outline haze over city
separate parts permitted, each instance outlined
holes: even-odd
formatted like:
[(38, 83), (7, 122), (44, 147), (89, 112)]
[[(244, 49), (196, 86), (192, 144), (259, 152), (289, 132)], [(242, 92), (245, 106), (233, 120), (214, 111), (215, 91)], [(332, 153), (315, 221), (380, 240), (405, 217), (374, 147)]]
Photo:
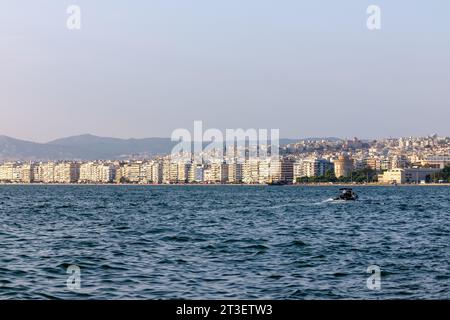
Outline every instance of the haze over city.
[[(396, 136), (449, 135), (450, 101), (450, 28), (448, 20), (450, 5), (448, 1), (390, 1), (284, 1), (275, 6), (273, 1), (151, 1), (131, 4), (123, 1), (21, 1), (3, 0), (0, 15), (0, 107), (1, 119), (0, 134), (40, 142), (83, 133), (124, 138), (169, 137), (174, 129), (182, 127), (192, 130), (193, 120), (202, 120), (207, 128), (279, 128), (281, 137), (288, 138), (326, 136), (370, 138)], [(82, 30), (71, 31), (66, 28), (66, 7), (72, 3), (81, 7)], [(372, 3), (381, 7), (382, 30), (371, 31), (366, 28), (366, 9)]]

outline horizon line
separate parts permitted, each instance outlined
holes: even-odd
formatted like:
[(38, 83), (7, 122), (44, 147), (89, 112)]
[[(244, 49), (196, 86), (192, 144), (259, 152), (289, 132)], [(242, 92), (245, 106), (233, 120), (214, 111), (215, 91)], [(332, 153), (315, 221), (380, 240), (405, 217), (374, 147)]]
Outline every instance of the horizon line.
[[(87, 137), (87, 136), (96, 138), (115, 139), (124, 141), (131, 140), (159, 139), (166, 139), (171, 140), (171, 137), (152, 136), (139, 138), (133, 137), (127, 137), (129, 138), (111, 136), (103, 135), (97, 135), (89, 133), (78, 134), (74, 135), (66, 136), (61, 137), (52, 139), (45, 142), (41, 142), (34, 140), (30, 140), (26, 138), (19, 138), (12, 136), (0, 133), (0, 137), (8, 138), (25, 142), (29, 142), (39, 144), (48, 144), (56, 141), (61, 140), (80, 137)], [(344, 141), (349, 140), (357, 139), (362, 141), (366, 140), (370, 141), (377, 140), (396, 139), (403, 138), (420, 138), (436, 136), (440, 138), (450, 138), (450, 135), (442, 135), (435, 133), (431, 134), (425, 135), (394, 136), (384, 137), (381, 136), (377, 137), (361, 138), (356, 136), (350, 137), (326, 136), (313, 136), (298, 138), (286, 137), (278, 138), (281, 140), (295, 140), (300, 141), (304, 140), (321, 139), (325, 140), (330, 139), (336, 139)], [(172, 142), (176, 142), (180, 140), (175, 140)]]

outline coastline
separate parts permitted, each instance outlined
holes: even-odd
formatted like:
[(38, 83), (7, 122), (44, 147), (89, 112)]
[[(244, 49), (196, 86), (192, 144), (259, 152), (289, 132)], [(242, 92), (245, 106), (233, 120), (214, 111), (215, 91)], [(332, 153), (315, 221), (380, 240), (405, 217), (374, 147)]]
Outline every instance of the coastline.
[(265, 184), (231, 184), (227, 183), (219, 184), (192, 184), (188, 183), (166, 184), (150, 184), (128, 183), (0, 183), (0, 186), (137, 186), (146, 187), (169, 186), (206, 186), (204, 187), (213, 186), (239, 186), (262, 187), (338, 187), (406, 187), (410, 187), (414, 186), (419, 187), (436, 186), (449, 187), (450, 183), (438, 183), (416, 184), (397, 184), (397, 185), (378, 183), (364, 183), (360, 184), (356, 183), (325, 183), (309, 183), (289, 184), (278, 186), (272, 186)]

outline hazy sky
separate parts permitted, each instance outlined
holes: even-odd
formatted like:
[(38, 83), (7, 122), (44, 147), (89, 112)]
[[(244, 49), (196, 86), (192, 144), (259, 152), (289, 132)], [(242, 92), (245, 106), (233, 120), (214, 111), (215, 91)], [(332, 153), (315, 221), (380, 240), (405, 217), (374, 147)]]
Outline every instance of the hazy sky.
[[(44, 0), (0, 0), (0, 134), (36, 141), (46, 141), (59, 137), (87, 133), (125, 138), (136, 137), (168, 136), (178, 127), (192, 129), (194, 120), (203, 120), (206, 128), (279, 128), (281, 137), (335, 136), (344, 137), (410, 136), (431, 134), (450, 135), (450, 0), (413, 1), (409, 0), (307, 0), (164, 0), (152, 1), (76, 0), (66, 1)], [(371, 3), (381, 6), (382, 30), (370, 32), (366, 26), (366, 9)], [(82, 30), (70, 31), (66, 28), (67, 8), (71, 4), (80, 5)]]

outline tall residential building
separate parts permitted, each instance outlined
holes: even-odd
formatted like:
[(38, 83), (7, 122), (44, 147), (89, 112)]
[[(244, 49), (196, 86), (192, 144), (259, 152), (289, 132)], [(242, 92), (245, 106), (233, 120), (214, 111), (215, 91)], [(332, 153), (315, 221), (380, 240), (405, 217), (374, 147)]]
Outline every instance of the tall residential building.
[(34, 169), (35, 165), (31, 163), (27, 163), (29, 164), (23, 164), (21, 167), (21, 182), (26, 183), (30, 183), (35, 181), (34, 178)]
[(259, 159), (255, 158), (249, 158), (251, 159), (246, 159), (243, 164), (243, 172), (242, 174), (243, 178), (243, 182), (249, 184), (255, 184), (259, 182)]
[(304, 172), (303, 160), (299, 160), (295, 162), (294, 161), (293, 170), (293, 182), (297, 182), (297, 178), (301, 178), (306, 176), (305, 170)]
[(171, 163), (170, 159), (165, 159), (162, 163), (162, 183), (167, 184), (171, 182)]
[(214, 162), (209, 165), (204, 171), (204, 178), (205, 182), (210, 183), (226, 183), (228, 180), (228, 166), (226, 163)]
[(228, 164), (228, 182), (231, 183), (242, 183), (242, 175), (243, 165), (240, 163), (234, 162)]
[(0, 166), (0, 181), (13, 182), (21, 182), (22, 175), (22, 171), (20, 166), (16, 163), (12, 162), (10, 163), (5, 163), (1, 165)]
[(39, 163), (32, 166), (32, 170), (33, 182), (37, 182), (39, 183), (44, 182), (43, 173), (43, 163)]
[(139, 162), (134, 162), (128, 163), (124, 165), (124, 176), (128, 182), (135, 183), (139, 183), (142, 179), (143, 173), (141, 173), (141, 168), (142, 162), (138, 161)]
[(294, 160), (287, 158), (280, 158), (278, 159), (274, 159), (270, 160), (270, 182), (281, 182), (292, 183), (294, 175)]
[(143, 176), (143, 178), (141, 182), (146, 183), (151, 183), (153, 180), (153, 163), (151, 162), (147, 162), (142, 165), (141, 172)]
[(177, 183), (184, 183), (188, 182), (190, 169), (192, 165), (193, 164), (189, 163), (179, 162), (177, 168), (178, 172), (177, 173)]
[(118, 162), (114, 164), (115, 176), (113, 181), (116, 183), (119, 183), (125, 180), (126, 179), (125, 174), (125, 170), (123, 166), (123, 163), (119, 162)]
[(327, 171), (333, 169), (333, 164), (326, 159), (314, 158), (306, 159), (295, 162), (293, 166), (293, 179), (295, 182), (298, 178), (305, 177), (313, 177), (324, 176)]
[(54, 173), (53, 178), (53, 182), (58, 183), (73, 183), (78, 181), (79, 180), (80, 170), (80, 165), (76, 163), (67, 162), (63, 162), (61, 163), (55, 164), (53, 172)]
[(200, 183), (204, 181), (204, 167), (202, 164), (194, 163), (190, 166), (188, 182), (191, 182)]
[(80, 165), (79, 174), (79, 181), (82, 182), (96, 182), (96, 164), (93, 162), (88, 162)]
[(56, 163), (52, 162), (47, 162), (49, 163), (43, 163), (40, 165), (42, 172), (41, 171), (42, 178), (41, 176), (41, 181), (45, 183), (54, 183), (55, 181), (55, 169)]
[(97, 173), (97, 182), (104, 183), (110, 183), (114, 181), (115, 179), (116, 167), (112, 164), (101, 164), (98, 166)]
[(116, 168), (113, 164), (109, 163), (105, 163), (87, 162), (89, 163), (84, 163), (80, 165), (79, 172), (79, 176), (78, 180), (81, 182), (96, 183), (109, 183), (114, 181), (117, 177), (120, 183), (120, 178), (123, 176), (120, 172), (118, 177), (116, 176)]
[(170, 162), (169, 169), (169, 183), (178, 183), (178, 172), (179, 174), (178, 167), (178, 163)]
[(262, 160), (258, 162), (258, 183), (263, 184), (269, 183), (271, 180), (271, 173), (272, 175), (271, 169), (272, 169), (270, 160), (266, 159), (268, 160)]
[(163, 166), (162, 162), (156, 161), (152, 163), (152, 183), (161, 184), (163, 181)]

